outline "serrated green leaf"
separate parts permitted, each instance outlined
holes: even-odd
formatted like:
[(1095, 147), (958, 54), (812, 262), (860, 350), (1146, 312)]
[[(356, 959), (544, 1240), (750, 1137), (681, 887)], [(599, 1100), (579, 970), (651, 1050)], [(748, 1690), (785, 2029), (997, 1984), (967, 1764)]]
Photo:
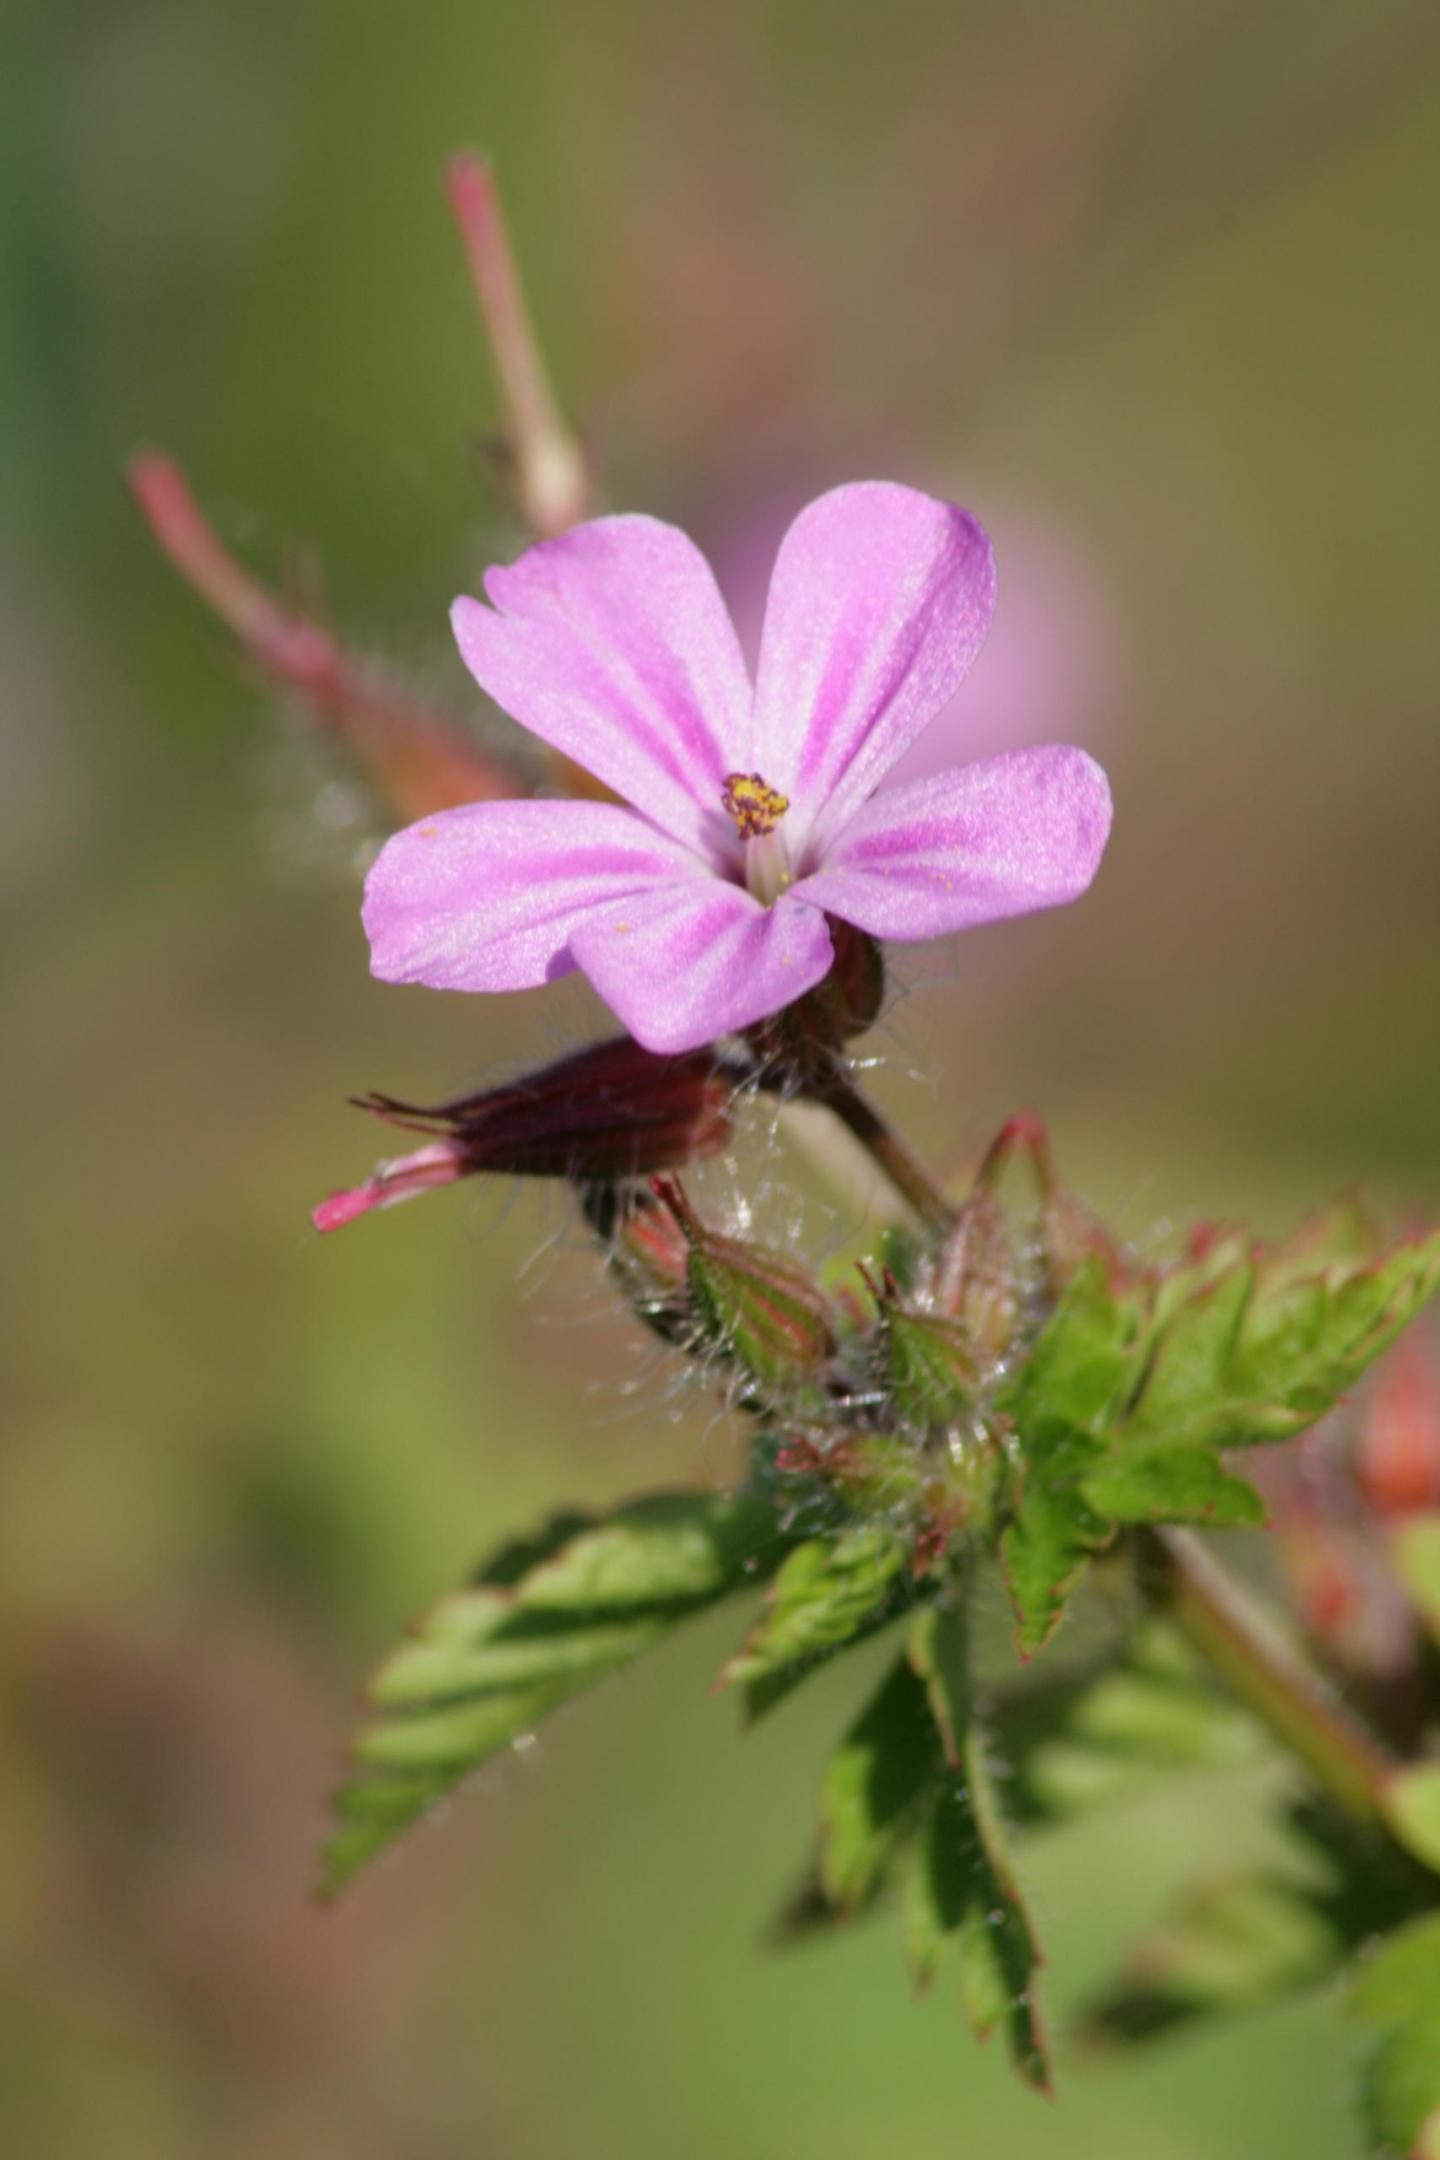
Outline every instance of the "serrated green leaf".
[(1220, 1388), (1231, 1359), (1254, 1278), (1254, 1270), (1244, 1262), (1203, 1287), (1177, 1308), (1154, 1348), (1138, 1401), (1124, 1423), (1134, 1443), (1157, 1436), (1179, 1445)]
[(1432, 1640), (1440, 1642), (1440, 1512), (1426, 1511), (1411, 1516), (1399, 1523), (1391, 1533), (1389, 1548), (1395, 1571)]
[(1014, 1615), (1016, 1649), (1023, 1661), (1046, 1645), (1059, 1623), (1092, 1555), (1111, 1539), (1113, 1527), (1088, 1504), (1077, 1480), (1069, 1485), (1046, 1485), (1043, 1465), (1027, 1472), (1014, 1517), (1002, 1535), (1000, 1553), (1003, 1572)]
[(981, 2039), (1002, 2028), (1016, 2072), (1033, 2088), (1049, 2091), (1049, 2069), (1037, 2001), (1037, 1974), (1041, 1957), (1029, 1914), (1019, 1889), (982, 1737), (974, 1721), (966, 1630), (962, 1615), (953, 1607), (935, 1606), (917, 1616), (910, 1629), (908, 1657), (924, 1684), (945, 1759), (906, 1890), (903, 1927), (907, 1958), (918, 1987), (928, 1986), (948, 1941), (955, 1940), (960, 1961), (962, 2002), (969, 2027)]
[(559, 1517), (537, 1538), (505, 1545), (473, 1584), (435, 1607), (377, 1672), (367, 1694), (373, 1713), (353, 1745), (353, 1772), (335, 1800), (336, 1825), (324, 1851), (322, 1889), (332, 1895), (410, 1824), (428, 1812), (479, 1765), (523, 1735), (560, 1704), (641, 1654), (687, 1617), (772, 1571), (785, 1547), (771, 1501), (748, 1491), (732, 1498), (703, 1492), (660, 1494), (629, 1503), (604, 1521)]
[(1110, 1539), (1111, 1526), (1084, 1497), (1084, 1479), (1105, 1457), (1107, 1421), (1132, 1384), (1139, 1351), (1138, 1310), (1131, 1296), (1112, 1290), (1099, 1256), (1092, 1255), (1075, 1273), (998, 1406), (1015, 1424), (1017, 1461), (1011, 1520), (1001, 1539), (1002, 1564), (1015, 1615), (1017, 1648), (1024, 1658), (1043, 1646), (1059, 1621), (1092, 1553)]
[(1367, 1962), (1352, 1993), (1352, 2008), (1366, 2035), (1361, 2088), (1368, 2125), (1382, 2155), (1398, 2160), (1433, 2160), (1440, 2151), (1440, 1915), (1431, 1915), (1395, 1932)]
[(1240, 1333), (1232, 1369), (1208, 1435), (1211, 1445), (1228, 1447), (1290, 1436), (1325, 1414), (1411, 1319), (1440, 1282), (1440, 1236), (1401, 1245), (1367, 1267), (1344, 1276), (1333, 1269), (1319, 1284), (1287, 1282), (1272, 1290), (1263, 1273)]
[(1024, 1453), (1039, 1456), (1077, 1434), (1100, 1432), (1135, 1371), (1139, 1342), (1139, 1309), (1132, 1295), (1111, 1288), (1100, 1256), (1091, 1254), (1075, 1272), (1010, 1385), (1000, 1394), (998, 1407), (1012, 1418)]
[(818, 1664), (874, 1633), (914, 1599), (915, 1587), (906, 1572), (906, 1548), (888, 1524), (862, 1523), (833, 1536), (808, 1539), (790, 1552), (771, 1583), (761, 1620), (718, 1675), (717, 1686), (745, 1685), (747, 1713), (756, 1717), (775, 1704)]
[(1150, 1522), (1197, 1523), (1211, 1528), (1257, 1526), (1266, 1519), (1262, 1498), (1250, 1484), (1225, 1470), (1214, 1454), (1199, 1446), (1133, 1448), (1126, 1443), (1082, 1479), (1083, 1496), (1099, 1514), (1118, 1525)]
[(1336, 1237), (1316, 1230), (1313, 1237), (1254, 1263), (1237, 1263), (1182, 1298), (1169, 1290), (1167, 1319), (1154, 1333), (1150, 1363), (1137, 1399), (1114, 1428), (1115, 1447), (1203, 1448), (1211, 1452), (1289, 1437), (1322, 1417), (1391, 1341), (1440, 1282), (1440, 1236), (1403, 1245), (1365, 1265), (1334, 1257), (1325, 1272), (1304, 1276), (1295, 1272), (1305, 1258), (1318, 1265)]
[(907, 1657), (900, 1657), (828, 1762), (822, 1789), (818, 1880), (830, 1907), (848, 1914), (866, 1904), (880, 1887), (898, 1850), (918, 1823), (925, 1796), (938, 1771), (941, 1755), (924, 1684)]

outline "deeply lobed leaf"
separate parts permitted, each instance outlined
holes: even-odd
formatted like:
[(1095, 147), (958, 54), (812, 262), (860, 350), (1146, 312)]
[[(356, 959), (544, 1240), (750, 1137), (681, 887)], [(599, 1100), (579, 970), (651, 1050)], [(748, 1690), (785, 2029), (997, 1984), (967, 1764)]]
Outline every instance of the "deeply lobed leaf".
[(335, 1799), (336, 1824), (323, 1855), (322, 1891), (331, 1895), (482, 1763), (520, 1737), (565, 1701), (640, 1655), (685, 1619), (774, 1570), (785, 1548), (770, 1498), (748, 1491), (730, 1497), (701, 1492), (662, 1493), (629, 1503), (602, 1521), (560, 1517), (539, 1539), (505, 1546), (474, 1584), (440, 1603), (379, 1669), (367, 1690), (372, 1714), (353, 1745), (353, 1771)]

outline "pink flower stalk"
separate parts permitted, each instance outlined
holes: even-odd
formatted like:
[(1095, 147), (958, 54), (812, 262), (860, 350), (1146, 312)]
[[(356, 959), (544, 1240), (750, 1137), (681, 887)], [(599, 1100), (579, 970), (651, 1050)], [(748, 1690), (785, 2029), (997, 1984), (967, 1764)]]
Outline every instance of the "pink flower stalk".
[(880, 792), (884, 777), (949, 701), (979, 650), (993, 610), (994, 576), (988, 540), (968, 513), (895, 484), (841, 486), (808, 506), (785, 535), (772, 578), (754, 687), (708, 564), (679, 530), (643, 515), (592, 520), (486, 575), (488, 606), (462, 597), (452, 613), (461, 653), (482, 688), (521, 723), (623, 799), (474, 804), (425, 819), (388, 841), (368, 876), (363, 912), (376, 976), (459, 991), (502, 991), (537, 985), (579, 968), (638, 1041), (656, 1053), (687, 1051), (789, 1006), (824, 978), (833, 961), (829, 916), (880, 939), (922, 940), (1072, 900), (1091, 883), (1108, 835), (1112, 807), (1104, 773), (1082, 750), (1061, 746), (1020, 750)]

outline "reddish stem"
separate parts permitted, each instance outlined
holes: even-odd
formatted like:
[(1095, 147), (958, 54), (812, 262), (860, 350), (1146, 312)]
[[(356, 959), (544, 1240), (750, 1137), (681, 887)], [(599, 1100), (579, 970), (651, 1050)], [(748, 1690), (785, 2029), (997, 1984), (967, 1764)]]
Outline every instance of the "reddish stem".
[(584, 455), (564, 422), (553, 395), (509, 239), (490, 162), (467, 152), (455, 155), (446, 169), (447, 193), (464, 248), (497, 374), (505, 408), (516, 499), (522, 516), (535, 532), (547, 537), (561, 533), (586, 515), (592, 486)]
[(177, 463), (159, 451), (147, 450), (133, 456), (126, 471), (131, 491), (156, 541), (180, 574), (232, 630), (244, 649), (268, 676), (296, 692), (326, 729), (353, 755), (382, 799), (405, 822), (462, 803), (519, 795), (519, 782), (486, 756), (455, 725), (388, 685), (348, 655), (329, 630), (279, 601), (227, 550), (199, 508)]

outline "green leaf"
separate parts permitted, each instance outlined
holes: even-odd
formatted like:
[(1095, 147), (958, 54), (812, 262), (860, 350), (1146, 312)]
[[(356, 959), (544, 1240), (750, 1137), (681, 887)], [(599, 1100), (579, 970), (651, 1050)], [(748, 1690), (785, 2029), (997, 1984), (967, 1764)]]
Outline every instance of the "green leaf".
[(1254, 1284), (1253, 1270), (1243, 1263), (1201, 1288), (1177, 1309), (1155, 1345), (1139, 1401), (1125, 1422), (1132, 1441), (1161, 1437), (1177, 1445), (1207, 1414), (1231, 1361), (1244, 1310)]
[(1440, 1512), (1427, 1511), (1410, 1516), (1397, 1525), (1390, 1534), (1389, 1549), (1395, 1571), (1432, 1640), (1440, 1643)]
[(1266, 1517), (1262, 1498), (1249, 1483), (1227, 1472), (1213, 1453), (1199, 1446), (1167, 1447), (1163, 1445), (1134, 1450), (1121, 1446), (1082, 1480), (1084, 1498), (1098, 1513), (1114, 1523), (1191, 1522), (1212, 1528), (1260, 1525)]
[(1436, 2160), (1440, 2153), (1440, 1915), (1431, 1915), (1395, 1932), (1366, 1964), (1352, 1994), (1352, 2007), (1366, 2035), (1361, 2089), (1368, 2126), (1382, 2153), (1398, 2160)]
[(1245, 2013), (1314, 1986), (1337, 1970), (1359, 1947), (1430, 1907), (1440, 1894), (1434, 1878), (1388, 1839), (1324, 1803), (1306, 1798), (1289, 1809), (1290, 1847), (1275, 1866), (1202, 1879), (1185, 1890), (1173, 1915), (1134, 1946), (1117, 1980), (1098, 1997), (1081, 2020), (1081, 2035), (1108, 2042), (1139, 2042), (1201, 2019)]
[(1386, 1821), (1408, 1851), (1430, 1868), (1440, 1874), (1440, 1762), (1422, 1762), (1406, 1766), (1388, 1779), (1382, 1796)]
[[(1224, 1449), (1287, 1437), (1321, 1418), (1396, 1336), (1440, 1282), (1440, 1235), (1400, 1245), (1364, 1267), (1337, 1261), (1322, 1276), (1296, 1278), (1286, 1249), (1254, 1270), (1238, 1268), (1227, 1297), (1237, 1301), (1241, 1284), (1250, 1284), (1229, 1353), (1188, 1408), (1173, 1389), (1157, 1411), (1152, 1394), (1153, 1371), (1127, 1430), (1168, 1432), (1173, 1442)], [(1190, 1307), (1181, 1307), (1170, 1328), (1190, 1326)], [(1228, 1279), (1224, 1277), (1200, 1299), (1224, 1297)], [(1168, 1331), (1156, 1351), (1157, 1365), (1164, 1353)]]
[(1108, 1417), (1134, 1374), (1139, 1346), (1139, 1313), (1133, 1296), (1111, 1289), (1101, 1257), (1091, 1254), (1074, 1273), (1009, 1388), (1001, 1393), (999, 1405), (1013, 1420), (1025, 1455), (1041, 1458), (1079, 1433), (1102, 1434)]
[(918, 1986), (928, 1986), (948, 1941), (955, 1940), (960, 1960), (962, 2001), (969, 2027), (981, 2039), (1002, 2028), (1017, 2073), (1036, 2090), (1049, 2091), (1049, 2068), (1036, 1997), (1040, 1950), (1010, 1859), (1003, 1821), (981, 1736), (973, 1720), (966, 1633), (962, 1616), (951, 1607), (931, 1607), (915, 1618), (909, 1637), (909, 1659), (923, 1681), (942, 1746), (944, 1765), (908, 1884), (903, 1916), (907, 1958)]
[(1092, 1553), (1110, 1539), (1111, 1526), (1085, 1498), (1084, 1481), (1104, 1458), (1106, 1420), (1133, 1380), (1138, 1348), (1138, 1315), (1133, 1299), (1111, 1290), (1100, 1257), (1092, 1254), (1072, 1276), (1055, 1309), (997, 1407), (1014, 1422), (1019, 1462), (1010, 1521), (1001, 1540), (1001, 1559), (1015, 1614), (1017, 1647), (1023, 1658), (1044, 1646), (1060, 1619)]
[(322, 1892), (332, 1894), (484, 1761), (522, 1736), (560, 1704), (638, 1656), (683, 1620), (773, 1570), (785, 1548), (773, 1507), (764, 1496), (678, 1492), (637, 1499), (603, 1521), (559, 1517), (537, 1539), (505, 1545), (471, 1586), (437, 1605), (375, 1674), (367, 1694), (373, 1713), (352, 1746), (353, 1772), (335, 1799), (336, 1824), (323, 1856)]
[(918, 1823), (925, 1798), (939, 1770), (941, 1755), (924, 1682), (904, 1655), (895, 1664), (827, 1764), (822, 1789), (818, 1878), (829, 1907), (850, 1914), (869, 1902), (881, 1886), (896, 1855)]
[(1137, 1942), (1119, 1979), (1091, 2004), (1081, 2021), (1082, 2036), (1092, 2041), (1122, 2042), (1148, 2039), (1199, 2017), (1240, 2013), (1282, 1998), (1323, 1979), (1342, 1957), (1344, 1944), (1303, 1883), (1290, 1882), (1275, 1873), (1229, 1873), (1190, 1887), (1173, 1917)]
[(717, 1686), (745, 1685), (747, 1714), (755, 1717), (772, 1707), (818, 1664), (876, 1632), (913, 1600), (917, 1590), (906, 1572), (906, 1548), (887, 1524), (858, 1524), (833, 1537), (815, 1537), (793, 1548), (774, 1577), (761, 1619), (719, 1674)]
[(1027, 1471), (1014, 1514), (1001, 1539), (1001, 1563), (1015, 1618), (1015, 1639), (1018, 1655), (1025, 1661), (1047, 1643), (1059, 1623), (1093, 1553), (1109, 1540), (1113, 1528), (1086, 1501), (1074, 1471), (1071, 1484), (1045, 1484), (1043, 1466)]
[(1131, 1794), (1164, 1773), (1197, 1768), (1229, 1767), (1255, 1760), (1264, 1747), (1256, 1726), (1214, 1683), (1180, 1638), (1161, 1620), (1143, 1622), (1118, 1658), (1078, 1676), (1024, 1686), (998, 1702), (992, 1718), (1007, 1771), (1006, 1800), (1011, 1813), (1023, 1820), (1060, 1821)]

